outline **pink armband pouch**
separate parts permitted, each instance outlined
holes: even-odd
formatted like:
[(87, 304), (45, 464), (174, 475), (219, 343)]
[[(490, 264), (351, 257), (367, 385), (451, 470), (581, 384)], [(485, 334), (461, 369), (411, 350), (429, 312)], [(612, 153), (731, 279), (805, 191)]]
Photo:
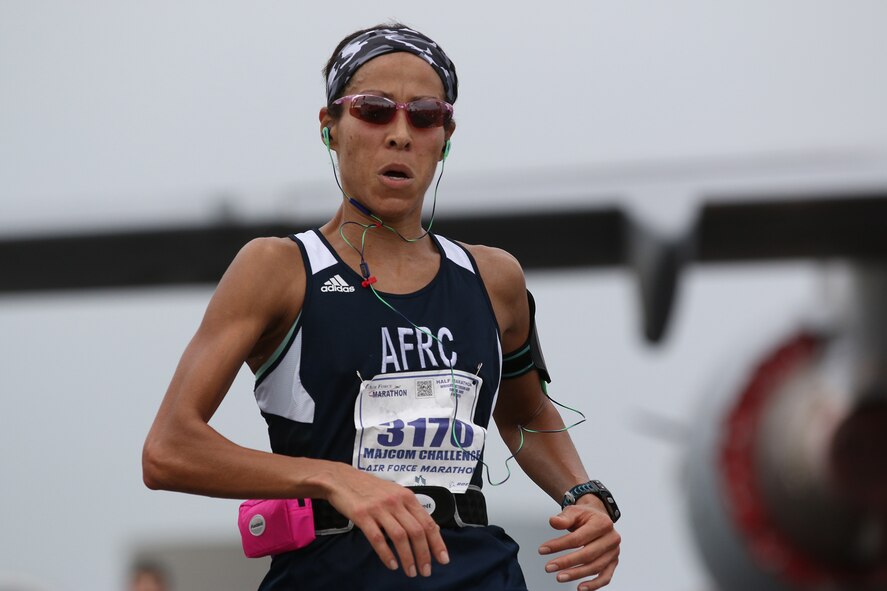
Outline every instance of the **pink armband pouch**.
[(250, 558), (254, 558), (277, 554), (305, 547), (315, 539), (314, 518), (310, 499), (272, 499), (268, 500), (247, 500), (240, 505), (238, 523), (245, 555)]

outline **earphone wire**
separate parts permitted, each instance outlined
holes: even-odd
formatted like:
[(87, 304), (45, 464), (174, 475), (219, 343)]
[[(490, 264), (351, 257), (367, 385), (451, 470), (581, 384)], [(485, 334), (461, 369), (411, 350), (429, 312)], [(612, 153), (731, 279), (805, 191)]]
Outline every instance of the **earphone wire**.
[[(563, 404), (551, 397), (548, 392), (547, 383), (540, 379), (540, 383), (543, 394), (549, 401), (557, 406), (571, 411), (577, 414), (582, 418), (571, 424), (557, 429), (532, 429), (518, 424), (520, 439), (519, 447), (503, 462), (506, 470), (506, 476), (499, 482), (492, 482), (490, 465), (481, 459), (481, 469), (485, 476), (489, 486), (500, 486), (509, 480), (512, 474), (509, 465), (510, 460), (517, 461), (516, 457), (523, 448), (526, 440), (525, 433), (552, 434), (565, 432), (586, 422), (587, 418), (585, 414), (578, 410)], [(455, 372), (453, 364), (449, 364), (451, 379), (451, 394), (455, 401), (451, 419), (450, 436), (452, 443), (461, 451), (465, 451), (456, 432), (459, 400), (459, 395), (457, 394)], [(369, 288), (378, 300), (402, 318), (417, 330), (425, 334), (437, 342), (443, 348), (443, 343), (440, 339), (428, 330), (413, 323), (410, 319), (382, 297), (372, 284)]]
[[(415, 324), (380, 295), (373, 285), (375, 278), (370, 276), (365, 258), (366, 236), (369, 230), (379, 227), (389, 230), (408, 243), (417, 242), (429, 234), (434, 220), (438, 190), (444, 171), (449, 146), (447, 143), (441, 165), (441, 170), (435, 184), (432, 209), (428, 227), (420, 236), (411, 239), (404, 237), (398, 230), (384, 223), (382, 219), (365, 208), (363, 212), (376, 222), (368, 225), (354, 220), (341, 223), (339, 233), (345, 243), (360, 255), (361, 273), (365, 278), (364, 287), (368, 287), (379, 301), (402, 318), (417, 330), (427, 335), (443, 348), (443, 342), (435, 335), (428, 330)], [(510, 461), (515, 459), (525, 445), (525, 433), (551, 434), (565, 432), (587, 421), (585, 414), (578, 410), (560, 403), (548, 394), (547, 385), (544, 380), (540, 380), (541, 388), (545, 397), (554, 404), (578, 414), (581, 419), (568, 426), (557, 429), (531, 429), (518, 424), (520, 439), (519, 447), (503, 462), (507, 474), (500, 482), (493, 482), (491, 476), (491, 467), (481, 458), (481, 470), (490, 486), (500, 486), (509, 480), (511, 476)], [(461, 451), (465, 451), (460, 442), (456, 432), (459, 397), (457, 391), (454, 364), (450, 363), (449, 367), (451, 376), (451, 394), (455, 400), (450, 429), (451, 440)], [(344, 199), (359, 203), (347, 194), (341, 184), (337, 172), (337, 166), (330, 146), (328, 129), (324, 127), (324, 142), (327, 148), (336, 183)], [(364, 229), (361, 234), (360, 249), (353, 245), (344, 234), (344, 227), (349, 224), (354, 224)]]
[[(431, 213), (428, 226), (420, 236), (413, 238), (408, 238), (404, 236), (395, 228), (388, 225), (380, 218), (365, 208), (361, 211), (377, 222), (374, 224), (363, 224), (352, 221), (342, 224), (353, 223), (366, 228), (379, 227), (385, 228), (399, 237), (404, 241), (410, 243), (417, 242), (429, 234), (433, 225), (436, 209), (436, 204), (439, 186), (445, 171), (446, 159), (446, 155), (441, 162), (441, 169), (435, 184)], [(338, 168), (332, 154), (331, 146), (329, 140), (329, 133), (328, 128), (324, 128), (324, 142), (326, 146), (334, 175), (335, 182), (341, 193), (343, 198), (351, 202), (357, 202), (354, 198), (347, 194), (342, 186), (337, 174)], [(448, 139), (445, 149), (445, 154), (449, 153), (449, 141)], [(346, 243), (351, 244), (345, 239)]]

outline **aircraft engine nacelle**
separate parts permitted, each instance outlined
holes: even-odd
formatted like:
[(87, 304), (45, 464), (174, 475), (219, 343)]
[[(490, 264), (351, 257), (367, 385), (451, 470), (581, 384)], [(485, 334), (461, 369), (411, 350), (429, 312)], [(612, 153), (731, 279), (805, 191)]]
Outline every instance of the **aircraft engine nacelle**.
[(685, 470), (691, 524), (700, 554), (721, 591), (887, 590), (887, 383), (879, 355), (871, 355), (871, 341), (803, 331), (789, 338), (769, 352), (729, 390), (709, 399), (703, 418), (695, 424)]

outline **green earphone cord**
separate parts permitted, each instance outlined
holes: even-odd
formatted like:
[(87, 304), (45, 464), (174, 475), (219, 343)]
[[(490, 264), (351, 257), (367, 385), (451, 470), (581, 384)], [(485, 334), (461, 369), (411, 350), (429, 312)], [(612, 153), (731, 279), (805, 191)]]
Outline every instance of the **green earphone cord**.
[[(406, 242), (416, 242), (429, 234), (433, 224), (438, 190), (445, 168), (446, 156), (441, 162), (441, 170), (435, 185), (432, 210), (428, 227), (423, 234), (416, 238), (409, 239), (400, 234), (396, 229), (384, 223), (382, 219), (370, 212), (370, 217), (375, 220), (376, 224), (365, 224), (355, 221), (347, 221), (340, 225), (339, 232), (344, 242), (360, 255), (361, 263), (365, 264), (364, 256), (366, 235), (372, 228), (381, 227), (392, 232)], [(499, 482), (492, 482), (489, 465), (481, 459), (482, 470), (486, 470), (486, 479), (490, 486), (498, 486), (503, 484), (512, 476), (509, 464), (523, 448), (525, 441), (525, 433), (558, 433), (565, 432), (585, 422), (588, 418), (580, 411), (559, 403), (548, 394), (547, 383), (540, 379), (541, 388), (545, 397), (554, 404), (577, 414), (582, 418), (571, 425), (556, 429), (535, 430), (519, 425), (520, 443), (517, 449), (505, 460), (506, 476)], [(450, 365), (452, 395), (455, 399), (454, 411), (451, 422), (451, 439), (460, 450), (464, 451), (456, 433), (456, 426), (459, 397), (456, 391), (455, 369)], [(442, 342), (431, 332), (418, 326), (383, 298), (370, 283), (368, 287), (378, 300), (405, 320), (417, 330), (425, 334), (443, 346)], [(343, 227), (348, 224), (354, 224), (364, 229), (361, 234), (360, 249), (353, 245), (344, 234)], [(336, 165), (326, 131), (324, 138), (333, 170), (336, 183), (343, 197), (350, 199), (339, 181)], [(445, 154), (449, 151), (445, 147)]]
[[(491, 469), (485, 461), (481, 460), (482, 470), (485, 470), (487, 482), (492, 486), (498, 486), (503, 484), (511, 477), (511, 471), (508, 463), (522, 450), (525, 442), (524, 433), (536, 433), (540, 434), (565, 432), (587, 421), (587, 417), (580, 411), (560, 403), (555, 400), (548, 394), (547, 383), (540, 379), (541, 388), (544, 395), (553, 404), (571, 411), (579, 415), (581, 419), (570, 425), (557, 429), (531, 429), (519, 424), (520, 442), (518, 448), (504, 462), (507, 473), (504, 479), (498, 482), (493, 482), (490, 475)], [(454, 369), (451, 364), (450, 368), (451, 376), (451, 391), (455, 401), (454, 409), (451, 421), (451, 440), (460, 450), (465, 451), (459, 441), (456, 431), (456, 417), (458, 413), (459, 396), (456, 391), (456, 385)], [(442, 342), (431, 332), (418, 326), (383, 298), (372, 285), (369, 285), (370, 290), (383, 304), (400, 316), (416, 329), (424, 333), (443, 346)]]
[[(438, 190), (441, 180), (445, 170), (446, 156), (442, 159), (441, 166), (441, 170), (435, 184), (432, 209), (428, 227), (421, 235), (415, 238), (406, 238), (397, 230), (389, 225), (385, 224), (383, 220), (374, 214), (369, 213), (369, 217), (376, 220), (377, 224), (362, 224), (359, 222), (345, 222), (343, 225), (350, 223), (356, 224), (364, 228), (381, 227), (386, 229), (392, 232), (406, 242), (416, 242), (428, 235), (432, 227), (436, 210), (436, 205)], [(344, 199), (353, 199), (344, 190), (338, 178), (336, 164), (332, 154), (331, 147), (328, 138), (328, 130), (323, 137), (326, 146), (334, 174), (334, 179)], [(347, 239), (342, 232), (342, 226), (339, 227), (340, 234), (348, 245), (357, 250)], [(445, 156), (449, 151), (448, 146), (449, 140), (445, 149)], [(363, 259), (363, 249), (358, 251)]]

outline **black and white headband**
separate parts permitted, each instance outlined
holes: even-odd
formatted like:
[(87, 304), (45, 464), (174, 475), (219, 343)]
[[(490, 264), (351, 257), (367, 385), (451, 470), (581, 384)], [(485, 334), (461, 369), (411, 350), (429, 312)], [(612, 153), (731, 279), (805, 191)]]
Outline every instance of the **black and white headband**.
[(372, 59), (388, 53), (401, 52), (411, 53), (425, 60), (437, 73), (442, 80), (447, 103), (453, 104), (456, 100), (458, 92), (458, 81), (454, 65), (444, 52), (434, 41), (417, 31), (406, 28), (386, 28), (372, 30), (360, 35), (348, 43), (337, 55), (327, 78), (327, 95), (328, 103), (338, 97), (354, 74), (359, 68)]

